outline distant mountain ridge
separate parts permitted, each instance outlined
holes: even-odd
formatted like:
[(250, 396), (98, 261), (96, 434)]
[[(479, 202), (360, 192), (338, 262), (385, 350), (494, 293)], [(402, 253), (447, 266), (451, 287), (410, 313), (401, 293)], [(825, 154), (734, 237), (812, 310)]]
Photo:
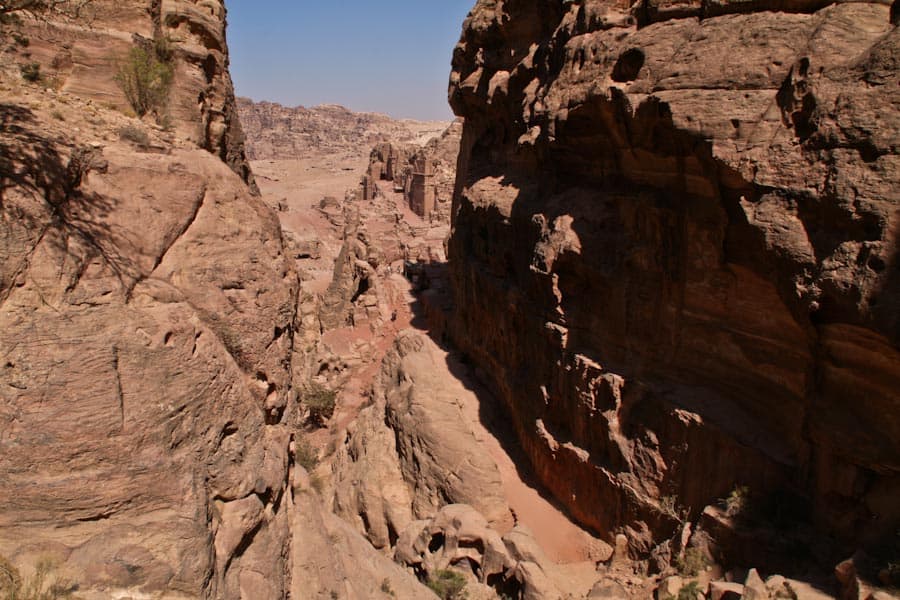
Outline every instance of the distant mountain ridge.
[(352, 111), (340, 105), (329, 104), (308, 108), (302, 106), (290, 107), (267, 101), (256, 102), (248, 98), (237, 98), (237, 104), (241, 122), (247, 134), (247, 155), (252, 160), (304, 158), (324, 152), (340, 154), (366, 156), (374, 144), (387, 141), (423, 144), (445, 130), (451, 121), (419, 121), (411, 119), (395, 119), (383, 114)]

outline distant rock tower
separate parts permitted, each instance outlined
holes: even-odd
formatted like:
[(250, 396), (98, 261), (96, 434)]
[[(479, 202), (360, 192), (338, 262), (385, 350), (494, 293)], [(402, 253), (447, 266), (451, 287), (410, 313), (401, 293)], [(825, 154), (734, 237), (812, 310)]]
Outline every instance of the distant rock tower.
[(419, 151), (412, 159), (412, 168), (407, 180), (406, 197), (411, 210), (421, 217), (428, 219), (435, 209), (436, 190), (434, 180), (435, 170), (434, 161), (426, 155), (424, 151)]

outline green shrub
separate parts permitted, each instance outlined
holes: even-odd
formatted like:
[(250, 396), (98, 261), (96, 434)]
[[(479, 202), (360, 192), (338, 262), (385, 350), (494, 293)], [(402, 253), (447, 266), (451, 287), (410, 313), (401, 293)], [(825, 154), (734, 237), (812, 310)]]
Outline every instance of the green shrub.
[(382, 592), (390, 596), (394, 596), (395, 594), (393, 590), (389, 578), (384, 578), (381, 583), (381, 587), (380, 588)]
[(20, 16), (14, 12), (7, 12), (0, 9), (0, 25), (14, 25), (18, 26), (22, 24), (22, 20)]
[(440, 570), (435, 572), (433, 576), (425, 583), (441, 600), (465, 600), (468, 596), (465, 591), (466, 581), (464, 577), (458, 572), (450, 570)]
[(733, 517), (738, 516), (742, 513), (746, 512), (749, 506), (750, 491), (748, 487), (744, 486), (736, 486), (730, 493), (728, 497), (724, 501), (724, 507), (727, 515)]
[(660, 497), (659, 504), (660, 510), (664, 513), (682, 522), (687, 521), (689, 514), (689, 510), (684, 507), (679, 507), (677, 501), (677, 496), (673, 495), (668, 495)]
[(699, 589), (699, 585), (697, 581), (691, 581), (680, 589), (676, 600), (696, 600), (701, 596), (701, 590)]
[(311, 472), (315, 469), (319, 462), (318, 452), (311, 446), (307, 440), (298, 437), (295, 441), (295, 462), (304, 468), (306, 471)]
[(39, 63), (35, 62), (27, 63), (20, 66), (20, 71), (22, 76), (26, 81), (33, 82), (38, 82), (41, 78), (41, 67)]
[(142, 128), (132, 125), (128, 125), (119, 129), (119, 136), (121, 140), (131, 142), (143, 147), (149, 146), (150, 142), (149, 135)]
[(149, 113), (154, 113), (160, 118), (163, 114), (166, 106), (174, 75), (174, 68), (171, 62), (171, 54), (165, 55), (167, 59), (161, 60), (156, 51), (149, 51), (137, 46), (132, 48), (119, 68), (115, 78), (137, 116), (142, 117)]
[(691, 547), (686, 549), (682, 555), (675, 558), (675, 565), (680, 575), (687, 577), (693, 577), (697, 575), (708, 567), (710, 563), (707, 557), (701, 549), (695, 547)]
[(307, 423), (320, 427), (324, 427), (335, 411), (337, 393), (316, 382), (310, 382), (303, 392), (302, 399), (302, 404), (308, 409), (309, 413), (306, 419)]

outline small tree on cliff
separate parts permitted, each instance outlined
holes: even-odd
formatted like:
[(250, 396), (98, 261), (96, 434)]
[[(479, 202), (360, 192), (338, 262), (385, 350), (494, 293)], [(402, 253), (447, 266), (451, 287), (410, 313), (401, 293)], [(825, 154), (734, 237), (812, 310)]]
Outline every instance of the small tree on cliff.
[(171, 62), (171, 49), (167, 43), (158, 42), (149, 50), (139, 46), (132, 47), (125, 60), (120, 66), (116, 76), (116, 80), (136, 114), (140, 117), (152, 112), (159, 118), (163, 115), (174, 76), (174, 68)]

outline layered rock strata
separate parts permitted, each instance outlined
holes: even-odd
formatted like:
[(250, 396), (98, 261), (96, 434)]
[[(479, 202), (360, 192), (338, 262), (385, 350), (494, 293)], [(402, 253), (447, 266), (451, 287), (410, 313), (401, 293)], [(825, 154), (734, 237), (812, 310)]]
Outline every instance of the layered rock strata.
[[(284, 254), (280, 228), (274, 213), (250, 193), (226, 66), (224, 6), (219, 2), (97, 2), (91, 23), (25, 23), (16, 32), (16, 47), (0, 67), (0, 334), (0, 553), (26, 572), (38, 562), (50, 558), (86, 599), (134, 596), (168, 598), (283, 598), (290, 583), (290, 522), (287, 512), (292, 434), (291, 345), (297, 290), (296, 274)], [(125, 101), (114, 80), (116, 63), (138, 39), (172, 38), (175, 75), (169, 105), (172, 126), (167, 130), (123, 114)], [(21, 81), (17, 61), (39, 61), (44, 79), (38, 86)]]
[(247, 98), (238, 98), (237, 105), (242, 124), (246, 129), (251, 140), (248, 151), (251, 160), (276, 159), (291, 159), (342, 154), (364, 156), (367, 150), (377, 144), (389, 141), (400, 143), (422, 143), (437, 135), (447, 127), (447, 123), (439, 121), (420, 121), (409, 119), (394, 119), (386, 115), (376, 113), (354, 112), (340, 105), (324, 105), (308, 108), (302, 106), (290, 107), (271, 102), (255, 102)]
[[(196, 597), (214, 590), (223, 597), (236, 597), (244, 559), (274, 587), (264, 597), (278, 597), (285, 564), (262, 557), (281, 554), (288, 532), (279, 508), (287, 479), (289, 431), (280, 423), (291, 399), (288, 362), (296, 286), (293, 273), (282, 254), (278, 222), (220, 162), (199, 149), (178, 149), (167, 155), (139, 155), (119, 142), (95, 151), (75, 190), (68, 175), (80, 161), (78, 152), (26, 125), (3, 133), (4, 153), (12, 152), (15, 183), (3, 191), (3, 210), (8, 224), (0, 246), (4, 261), (0, 346), (3, 350), (1, 489), (6, 500), (0, 515), (0, 552), (10, 556), (47, 551), (75, 572), (81, 585), (177, 590)], [(25, 157), (46, 142), (39, 163)]]
[[(318, 307), (306, 291), (299, 304), (294, 260), (320, 256), (321, 245), (284, 241), (276, 215), (250, 192), (253, 181), (245, 162), (227, 66), (222, 2), (98, 2), (89, 21), (31, 23), (0, 30), (0, 253), (0, 357), (0, 555), (28, 577), (49, 559), (85, 600), (125, 597), (255, 599), (340, 597), (369, 598), (388, 592), (404, 597), (432, 597), (416, 578), (381, 554), (360, 533), (331, 513), (309, 474), (293, 458), (313, 454), (295, 396), (322, 370), (314, 355), (321, 329)], [(133, 46), (153, 49), (162, 44), (175, 75), (167, 101), (152, 116), (136, 119), (115, 78), (120, 64)], [(366, 254), (349, 258), (349, 276), (337, 279), (355, 288), (345, 299), (338, 289), (339, 323), (387, 322), (392, 314), (371, 302), (377, 289), (363, 290), (351, 267), (372, 264), (360, 273), (367, 276), (384, 261), (352, 230)], [(414, 250), (398, 244), (387, 259), (395, 263)], [(39, 80), (29, 84), (20, 74), (35, 61)]]
[(457, 345), (471, 355), (508, 409), (523, 446), (541, 479), (578, 519), (602, 532), (628, 531), (633, 551), (644, 552), (705, 506), (745, 485), (762, 504), (795, 497), (795, 512), (849, 543), (877, 544), (900, 525), (900, 350), (897, 235), (900, 161), (900, 32), (892, 23), (889, 5), (881, 3), (699, 3), (643, 2), (633, 7), (595, 0), (480, 0), (470, 15), (454, 53), (450, 97), (455, 113), (465, 119), (448, 254), (456, 305), (450, 331)]
[(94, 0), (83, 9), (81, 19), (71, 22), (44, 22), (26, 26), (23, 33), (30, 43), (13, 51), (11, 59), (22, 64), (33, 62), (39, 64), (46, 84), (105, 106), (127, 112), (131, 109), (115, 78), (131, 47), (152, 45), (157, 40), (166, 40), (175, 72), (165, 109), (160, 116), (171, 129), (222, 159), (255, 190), (252, 174), (245, 155), (244, 138), (237, 112), (233, 88), (228, 69), (229, 59), (225, 33), (226, 13), (224, 3), (217, 1), (183, 0), (113, 2), (109, 0)]

